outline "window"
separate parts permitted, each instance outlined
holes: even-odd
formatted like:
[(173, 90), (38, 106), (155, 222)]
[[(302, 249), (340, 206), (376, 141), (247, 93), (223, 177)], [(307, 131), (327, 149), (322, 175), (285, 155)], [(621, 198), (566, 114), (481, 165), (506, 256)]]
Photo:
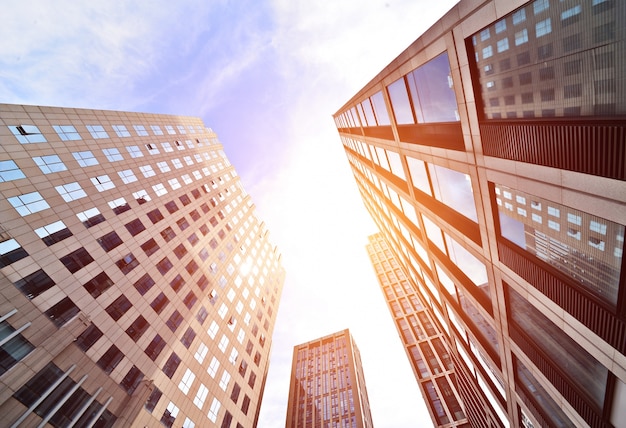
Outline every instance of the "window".
[(133, 284), (134, 286), (141, 295), (145, 295), (152, 287), (155, 283), (153, 279), (148, 275), (150, 274), (145, 274), (138, 280)]
[(162, 393), (156, 386), (148, 398), (144, 406), (149, 413), (152, 413), (156, 405), (160, 399), (162, 395)]
[(224, 334), (220, 340), (218, 347), (224, 354), (225, 352), (229, 342), (229, 339)]
[(48, 142), (36, 126), (32, 125), (19, 125), (17, 126), (8, 126), (11, 131), (16, 138), (21, 144), (37, 143)]
[(208, 417), (212, 422), (216, 422), (216, 421), (219, 411), (221, 405), (220, 401), (216, 398), (214, 398), (209, 410)]
[(520, 23), (525, 21), (526, 19), (525, 9), (521, 9), (513, 13), (512, 18), (513, 24), (516, 25), (520, 24)]
[(140, 219), (135, 219), (130, 222), (125, 224), (125, 226), (128, 231), (132, 236), (136, 236), (137, 235), (141, 232), (146, 229)]
[(157, 334), (148, 346), (143, 352), (154, 362), (164, 348), (166, 344), (165, 340), (161, 336)]
[(167, 227), (167, 228), (161, 231), (160, 233), (163, 239), (167, 242), (171, 241), (176, 235), (176, 234), (171, 227)]
[(157, 184), (152, 186), (153, 189), (157, 196), (161, 196), (167, 194), (168, 192), (164, 185), (160, 183)]
[(231, 378), (231, 375), (225, 369), (220, 380), (219, 384), (220, 388), (224, 391), (226, 391), (229, 382)]
[(133, 196), (135, 199), (139, 204), (143, 204), (151, 200), (151, 198), (146, 191), (142, 189), (136, 192), (133, 192)]
[(250, 403), (250, 399), (246, 394), (243, 399), (241, 408), (243, 413), (247, 415), (247, 412), (249, 408)]
[(78, 182), (66, 184), (65, 185), (55, 186), (55, 188), (60, 195), (64, 200), (66, 202), (70, 202), (87, 196), (86, 192), (82, 189)]
[(219, 328), (218, 324), (214, 321), (213, 320), (207, 332), (212, 339), (214, 339), (219, 329)]
[(503, 19), (495, 23), (495, 30), (496, 34), (498, 34), (506, 30), (507, 26), (506, 25), (506, 21), (507, 20)]
[(135, 390), (141, 381), (143, 379), (144, 375), (137, 367), (133, 365), (124, 378), (120, 383), (120, 386), (126, 391), (128, 395), (132, 395)]
[(72, 273), (74, 273), (93, 262), (94, 260), (84, 247), (82, 247), (62, 257), (61, 256), (60, 260), (68, 270)]
[(200, 343), (199, 347), (194, 356), (194, 357), (201, 365), (208, 352), (208, 348), (204, 343)]
[(589, 229), (594, 232), (604, 235), (606, 235), (607, 227), (607, 225), (605, 224), (600, 223), (596, 221), (591, 220), (590, 222)]
[(173, 152), (173, 150), (174, 150), (169, 142), (163, 142), (161, 144), (164, 150), (164, 152)]
[(99, 164), (98, 160), (95, 157), (91, 151), (83, 151), (79, 152), (72, 152), (72, 154), (75, 159), (81, 167), (86, 167)]
[(130, 134), (125, 125), (112, 125), (112, 127), (116, 133), (118, 137), (130, 137)]
[(162, 275), (165, 275), (173, 266), (173, 265), (170, 260), (166, 257), (165, 257), (157, 263), (156, 267)]
[(171, 428), (179, 412), (179, 408), (172, 402), (170, 401), (163, 414), (160, 421), (166, 428)]
[(138, 146), (127, 146), (126, 148), (128, 152), (132, 158), (136, 158), (143, 157), (143, 154)]
[(96, 298), (98, 297), (112, 286), (113, 282), (108, 276), (105, 272), (102, 272), (83, 285), (83, 286), (89, 293), (92, 297)]
[(181, 360), (176, 353), (172, 352), (172, 353), (166, 362), (163, 368), (163, 371), (167, 377), (171, 379), (179, 365), (181, 361)]
[(528, 42), (528, 32), (526, 28), (522, 29), (522, 30), (515, 33), (515, 45), (518, 46)]
[[(34, 350), (34, 346), (19, 333), (15, 333), (15, 329), (6, 321), (2, 321), (0, 324), (0, 342), (3, 342), (0, 346), (0, 376), (7, 371), (21, 360), (33, 350)], [(14, 336), (9, 339), (12, 334)]]
[(164, 135), (162, 130), (161, 129), (158, 125), (150, 125), (150, 127), (154, 135)]
[(111, 148), (107, 149), (102, 149), (102, 150), (104, 154), (110, 162), (114, 162), (123, 160), (123, 157), (120, 152), (117, 148)]
[(89, 178), (99, 192), (101, 192), (114, 188), (115, 186), (114, 184), (108, 175), (101, 175), (103, 176), (98, 176), (93, 178)]
[(133, 127), (138, 136), (148, 136), (148, 133), (143, 125), (133, 125)]
[(482, 53), (483, 59), (486, 59), (492, 56), (493, 56), (493, 49), (491, 45), (487, 46), (482, 49)]
[(125, 355), (114, 345), (111, 346), (100, 359), (96, 363), (105, 373), (110, 374), (121, 361)]
[(509, 43), (508, 38), (505, 38), (498, 41), (497, 42), (497, 51), (498, 53), (503, 52), (509, 49)]
[(201, 384), (193, 401), (194, 404), (200, 409), (202, 409), (209, 391), (207, 387), (203, 384)]
[(536, 33), (536, 37), (538, 38), (544, 36), (552, 32), (551, 25), (551, 20), (552, 19), (548, 18), (544, 20), (536, 23), (535, 27)]
[(52, 287), (55, 283), (44, 271), (40, 269), (15, 282), (14, 284), (16, 288), (22, 292), (27, 298), (32, 299), (36, 297)]
[[(67, 168), (58, 155), (49, 155), (47, 156), (33, 157), (33, 161), (38, 165), (40, 169), (44, 174), (48, 174), (67, 170)], [(2, 170), (3, 162), (0, 162), (0, 171)], [(21, 177), (12, 178), (12, 179), (23, 178), (23, 173)], [(11, 181), (9, 180), (5, 178), (5, 181)], [(11, 160), (6, 162), (12, 162)], [(14, 167), (17, 168), (17, 166)]]
[(183, 317), (178, 310), (175, 310), (169, 318), (166, 324), (172, 332), (175, 332), (182, 322), (183, 321)]
[(548, 9), (549, 7), (549, 0), (535, 0), (533, 4), (533, 13), (536, 15)]
[(92, 138), (96, 139), (109, 138), (108, 134), (101, 125), (86, 125), (87, 130), (89, 131), (92, 137)]
[(98, 242), (105, 251), (108, 252), (115, 248), (123, 243), (123, 242), (119, 236), (116, 232), (111, 232), (104, 235), (97, 239)]
[(115, 263), (122, 272), (122, 273), (127, 274), (133, 270), (133, 269), (139, 265), (139, 262), (132, 253), (129, 253)]
[(182, 378), (178, 386), (179, 389), (186, 395), (189, 391), (195, 379), (195, 374), (191, 371), (188, 367)]
[(214, 356), (212, 360), (211, 358), (211, 365), (210, 363), (208, 368), (207, 366), (207, 372), (210, 376), (214, 378), (216, 373), (220, 366), (220, 361), (216, 358)]
[(30, 214), (34, 213), (50, 208), (48, 204), (44, 199), (38, 191), (7, 198), (7, 200), (16, 210), (21, 216), (26, 216)]
[(157, 165), (161, 172), (163, 172), (163, 173), (171, 171), (171, 169), (167, 163), (168, 162), (163, 161), (161, 162), (157, 162)]
[(73, 235), (72, 233), (63, 222), (59, 220), (42, 227), (35, 229), (35, 233), (39, 236), (46, 245), (49, 246), (61, 241)]
[(122, 294), (105, 309), (108, 314), (116, 321), (118, 321), (132, 306), (131, 302), (128, 300), (124, 294)]
[(207, 309), (203, 306), (201, 306), (196, 316), (197, 321), (202, 325), (207, 318), (208, 317), (208, 313)]
[(172, 163), (176, 169), (179, 169), (183, 167), (182, 162), (177, 158), (171, 160)]
[(170, 285), (175, 292), (177, 292), (184, 286), (185, 282), (181, 275), (177, 275), (170, 283)]
[(153, 238), (152, 238), (147, 241), (141, 245), (142, 250), (145, 252), (146, 256), (149, 256), (153, 254), (160, 248), (159, 246)]
[(76, 315), (80, 312), (79, 308), (75, 305), (69, 297), (66, 297), (48, 309), (45, 313), (48, 317), (57, 327), (61, 327), (70, 320)]
[(78, 336), (74, 343), (81, 349), (81, 350), (85, 352), (93, 346), (103, 335), (102, 331), (92, 323)]
[(133, 341), (137, 342), (139, 339), (148, 328), (148, 321), (142, 316), (140, 314), (126, 330), (126, 332)]
[(189, 309), (192, 309), (195, 304), (198, 300), (196, 295), (191, 291), (184, 297), (183, 302)]
[(148, 151), (149, 154), (152, 155), (156, 155), (160, 153), (156, 145), (154, 144), (146, 144), (145, 146)]
[(164, 217), (157, 208), (147, 213), (148, 218), (150, 219), (153, 224), (155, 224), (162, 220), (163, 220)]
[(255, 383), (256, 379), (256, 374), (252, 371), (251, 370), (248, 382), (248, 385), (252, 388), (254, 388)]
[(137, 178), (131, 169), (126, 169), (128, 170), (118, 171), (118, 174), (124, 183), (127, 184), (137, 181)]

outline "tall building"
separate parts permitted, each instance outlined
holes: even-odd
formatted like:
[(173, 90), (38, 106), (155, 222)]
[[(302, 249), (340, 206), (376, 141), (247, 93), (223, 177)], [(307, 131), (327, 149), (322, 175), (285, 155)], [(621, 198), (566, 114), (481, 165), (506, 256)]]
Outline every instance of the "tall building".
[[(463, 424), (461, 415), (445, 397), (456, 397), (470, 426), (505, 427), (623, 426), (626, 414), (626, 276), (623, 254), (626, 208), (626, 3), (612, 0), (540, 0), (532, 1), (462, 0), (396, 58), (333, 116), (365, 206), (378, 226), (380, 235), (371, 238), (370, 246), (391, 311), (436, 425)], [(419, 313), (433, 325), (432, 333), (427, 333)], [(446, 355), (453, 361), (450, 371)]]
[(268, 368), (271, 339), (284, 278), (279, 252), (270, 244), (265, 226), (256, 216), (253, 205), (215, 135), (199, 118), (164, 115), (0, 104), (0, 392), (1, 426), (81, 426), (255, 427)]
[(340, 428), (373, 428), (363, 369), (359, 351), (348, 329), (324, 337), (298, 345), (294, 347), (286, 423), (286, 427), (293, 428), (325, 427)]
[(367, 250), (389, 309), (399, 334), (404, 344), (405, 350), (432, 419), (437, 426), (456, 427), (469, 427), (470, 425), (461, 407), (461, 401), (456, 390), (456, 375), (453, 362), (447, 348), (446, 331), (439, 326), (427, 309), (428, 305), (423, 302), (419, 292), (409, 281), (390, 249), (383, 235), (379, 233), (369, 237)]

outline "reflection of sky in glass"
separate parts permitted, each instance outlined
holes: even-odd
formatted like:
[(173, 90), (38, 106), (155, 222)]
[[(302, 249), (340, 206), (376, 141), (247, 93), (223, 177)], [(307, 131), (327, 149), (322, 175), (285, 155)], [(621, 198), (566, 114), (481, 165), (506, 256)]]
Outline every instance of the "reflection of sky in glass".
[[(447, 244), (450, 258), (477, 287), (487, 283), (488, 281), (487, 273), (485, 265), (462, 246), (459, 244), (447, 234), (445, 234)], [(480, 289), (488, 294), (489, 290), (488, 287), (481, 287)]]
[(514, 243), (523, 249), (526, 249), (526, 246), (524, 230), (524, 224), (508, 216), (503, 212), (499, 210), (499, 216), (501, 232), (501, 235)]
[(411, 180), (414, 186), (423, 192), (431, 196), (432, 194), (430, 188), (428, 176), (426, 170), (425, 163), (421, 160), (412, 158), (408, 156), (406, 157), (411, 177)]
[(431, 242), (433, 242), (442, 252), (446, 253), (443, 239), (441, 229), (434, 223), (429, 219), (426, 216), (422, 215), (423, 220), (427, 235)]
[(390, 122), (387, 110), (382, 91), (377, 92), (379, 93), (374, 94), (371, 98), (374, 108), (376, 115), (378, 126), (390, 125)]
[(418, 122), (454, 122), (459, 121), (455, 94), (450, 84), (450, 69), (447, 53), (443, 53), (437, 57), (407, 75), (415, 109), (418, 116)]
[(388, 92), (397, 124), (413, 124), (414, 120), (409, 99), (407, 92), (404, 78), (401, 78), (387, 87)]
[(391, 172), (398, 177), (405, 181), (406, 179), (403, 167), (400, 156), (397, 152), (386, 150), (389, 163), (391, 168)]
[(462, 173), (432, 164), (428, 164), (435, 194), (435, 197), (439, 200), (473, 221), (477, 222), (477, 216), (471, 183), (467, 174)]

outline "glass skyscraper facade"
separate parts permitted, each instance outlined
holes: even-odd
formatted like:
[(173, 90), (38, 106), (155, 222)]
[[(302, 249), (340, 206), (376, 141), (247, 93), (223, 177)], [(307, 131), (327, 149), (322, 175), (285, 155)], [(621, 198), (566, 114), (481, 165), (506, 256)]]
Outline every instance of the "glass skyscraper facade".
[[(626, 217), (626, 107), (626, 3), (611, 0), (461, 1), (377, 75), (333, 116), (365, 206), (381, 232), (370, 239), (369, 252), (435, 425), (461, 424), (483, 427), (621, 426), (626, 414), (626, 280), (623, 252)], [(426, 313), (433, 327), (432, 334), (426, 334), (418, 313)], [(442, 376), (449, 356), (454, 368)], [(433, 343), (435, 337), (442, 341), (438, 350)]]
[(256, 217), (254, 205), (225, 155), (215, 133), (195, 117), (33, 106), (0, 105), (0, 344), (0, 424), (4, 426), (85, 426), (248, 427), (256, 425), (268, 368), (272, 335), (284, 278), (280, 252), (270, 243), (266, 226)]
[(341, 428), (373, 428), (372, 420), (360, 353), (348, 329), (298, 345), (294, 347), (286, 425), (289, 428), (313, 428), (318, 427)]

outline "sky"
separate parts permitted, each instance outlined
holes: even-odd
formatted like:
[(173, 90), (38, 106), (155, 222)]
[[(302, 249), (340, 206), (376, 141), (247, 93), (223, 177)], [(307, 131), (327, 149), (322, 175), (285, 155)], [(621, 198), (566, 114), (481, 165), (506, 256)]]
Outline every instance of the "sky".
[(349, 327), (361, 353), (374, 424), (378, 428), (431, 427), (431, 422), (366, 253), (367, 236), (377, 231), (362, 203), (331, 115), (454, 5), (457, 0), (153, 0), (52, 0), (3, 0), (0, 21), (0, 102), (8, 103), (76, 107), (198, 116), (215, 132), (270, 231), (272, 242), (279, 247), (287, 274), (273, 338), (270, 367), (259, 422), (259, 427), (283, 427), (285, 422), (293, 346)]

